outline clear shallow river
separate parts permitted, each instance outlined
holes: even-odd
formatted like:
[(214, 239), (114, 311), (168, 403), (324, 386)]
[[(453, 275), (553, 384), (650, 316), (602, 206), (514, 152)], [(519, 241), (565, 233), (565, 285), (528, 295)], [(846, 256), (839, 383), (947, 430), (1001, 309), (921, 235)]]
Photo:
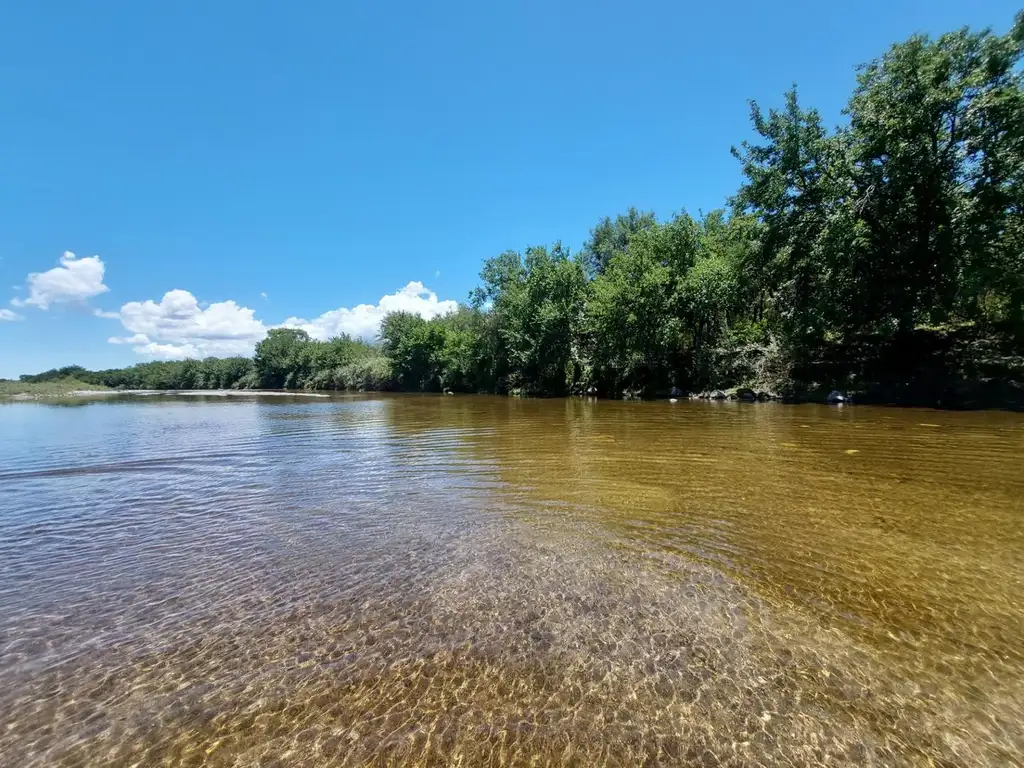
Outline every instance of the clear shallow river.
[(1024, 417), (1016, 414), (725, 403), (629, 403), (430, 396), (223, 398), (156, 396), (61, 404), (0, 404), (0, 764), (13, 766), (654, 765), (1008, 765), (1024, 763)]

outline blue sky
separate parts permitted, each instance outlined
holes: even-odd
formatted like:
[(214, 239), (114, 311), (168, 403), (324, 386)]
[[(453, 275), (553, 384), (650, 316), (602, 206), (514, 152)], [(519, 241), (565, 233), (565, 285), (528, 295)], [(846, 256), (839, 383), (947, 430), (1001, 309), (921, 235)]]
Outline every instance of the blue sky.
[(388, 307), (436, 313), (467, 297), (483, 259), (505, 249), (561, 240), (577, 248), (598, 219), (635, 205), (665, 216), (684, 208), (694, 213), (719, 207), (740, 181), (729, 147), (748, 136), (748, 98), (771, 106), (794, 81), (803, 99), (835, 123), (854, 82), (854, 67), (916, 31), (938, 33), (967, 24), (1007, 30), (1018, 4), (998, 0), (735, 3), (629, 2), (262, 2), (258, 0), (156, 3), (121, 0), (8, 3), (0, 37), (0, 377), (68, 364), (107, 368), (159, 357), (245, 352), (266, 328), (289, 320), (321, 335), (345, 329), (367, 334)]

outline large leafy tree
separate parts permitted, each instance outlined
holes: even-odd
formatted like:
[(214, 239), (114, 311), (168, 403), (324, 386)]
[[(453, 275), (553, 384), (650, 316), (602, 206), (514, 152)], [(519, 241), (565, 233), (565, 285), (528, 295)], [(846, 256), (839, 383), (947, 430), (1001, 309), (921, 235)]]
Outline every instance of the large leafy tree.
[(736, 217), (726, 218), (724, 211), (716, 211), (706, 215), (699, 225), (693, 263), (677, 277), (675, 305), (681, 320), (688, 353), (688, 378), (691, 384), (705, 385), (709, 376), (713, 352), (742, 310), (740, 303), (740, 270), (746, 253), (745, 238), (748, 222)]
[(625, 252), (616, 254), (593, 284), (588, 316), (592, 347), (593, 379), (602, 394), (617, 394), (623, 390), (648, 390), (658, 386), (671, 365), (673, 344), (678, 334), (678, 323), (671, 313), (672, 272), (659, 251), (657, 231), (634, 238)]
[(430, 322), (442, 329), (442, 341), (440, 347), (435, 349), (432, 362), (442, 387), (464, 392), (479, 391), (493, 391), (496, 383), (493, 349), (493, 329), (488, 314), (469, 307), (462, 306), (454, 313), (437, 318)]
[(964, 29), (933, 40), (921, 34), (892, 47), (884, 56), (862, 67), (848, 110), (850, 119), (848, 148), (854, 191), (853, 206), (864, 227), (866, 247), (854, 250), (856, 289), (866, 325), (907, 332), (919, 323), (946, 322), (960, 310), (976, 310), (980, 296), (992, 290), (1012, 296), (1011, 303), (1019, 302), (1019, 240), (1021, 209), (1020, 187), (1024, 133), (1020, 63), (1024, 17), (1019, 16), (1014, 29), (1006, 37)]
[(253, 363), (256, 376), (261, 387), (271, 388), (295, 386), (304, 367), (303, 347), (311, 341), (306, 330), (291, 328), (277, 328), (270, 330), (265, 338), (256, 345)]
[(681, 214), (666, 224), (645, 229), (631, 237), (625, 251), (615, 254), (593, 283), (588, 311), (588, 324), (594, 381), (603, 393), (625, 390), (652, 391), (673, 385), (681, 369), (685, 367), (684, 300), (680, 294), (682, 282), (697, 259), (700, 245), (700, 225), (687, 215)]
[(792, 339), (823, 336), (836, 319), (835, 290), (843, 272), (834, 243), (838, 237), (849, 243), (850, 232), (837, 212), (849, 187), (844, 172), (843, 137), (830, 136), (816, 110), (801, 108), (795, 88), (786, 93), (784, 109), (764, 112), (757, 103), (751, 102), (751, 122), (761, 140), (757, 143), (746, 142), (732, 151), (742, 164), (744, 180), (732, 202), (737, 215), (751, 215), (760, 222), (742, 268), (752, 312), (765, 318), (778, 333)]
[(564, 394), (571, 390), (579, 378), (582, 365), (578, 341), (583, 318), (587, 285), (581, 261), (572, 257), (560, 243), (550, 249), (539, 246), (529, 247), (524, 255), (510, 251), (487, 261), (481, 273), (482, 285), (473, 294), (474, 306), (487, 309), (494, 314), (501, 352), (506, 361), (508, 389), (539, 394)]
[(387, 315), (382, 323), (380, 334), (384, 353), (391, 359), (395, 378), (398, 386), (405, 389), (429, 391), (439, 389), (441, 385), (434, 361), (444, 343), (444, 333), (438, 324), (429, 322), (419, 315), (409, 312), (395, 312)]
[(614, 218), (604, 217), (591, 231), (590, 236), (582, 251), (581, 258), (589, 276), (593, 277), (603, 273), (614, 256), (625, 252), (631, 238), (638, 233), (656, 228), (657, 224), (654, 214), (649, 212), (642, 212), (632, 206), (625, 214), (620, 214)]

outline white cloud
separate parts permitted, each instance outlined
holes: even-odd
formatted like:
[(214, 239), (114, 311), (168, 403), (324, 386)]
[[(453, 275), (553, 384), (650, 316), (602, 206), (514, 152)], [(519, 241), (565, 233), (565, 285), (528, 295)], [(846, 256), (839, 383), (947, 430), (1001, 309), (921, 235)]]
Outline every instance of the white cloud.
[(105, 311), (100, 309), (95, 309), (93, 312), (94, 316), (102, 318), (111, 319), (120, 319), (120, 313), (116, 312)]
[(0, 309), (0, 321), (18, 321), (23, 319), (22, 316), (10, 310), (6, 309)]
[[(211, 356), (251, 355), (255, 344), (262, 340), (271, 326), (256, 318), (254, 310), (229, 301), (202, 304), (188, 291), (177, 289), (166, 293), (158, 303), (152, 300), (126, 303), (117, 314), (95, 310), (97, 316), (119, 318), (127, 334), (108, 338), (109, 343), (130, 345), (137, 354), (156, 359), (200, 358)], [(370, 340), (377, 335), (381, 321), (388, 312), (405, 311), (431, 318), (457, 310), (457, 301), (441, 300), (420, 282), (410, 282), (403, 289), (383, 297), (375, 304), (362, 304), (350, 309), (344, 307), (327, 312), (311, 320), (291, 317), (278, 327), (304, 328), (314, 339), (326, 339), (342, 333)]]
[(98, 256), (78, 258), (72, 252), (65, 252), (60, 259), (60, 265), (42, 273), (30, 273), (27, 278), (29, 296), (24, 299), (14, 299), (11, 303), (15, 306), (35, 306), (44, 310), (54, 304), (82, 302), (94, 296), (107, 292), (109, 288), (103, 283), (105, 268), (104, 264)]
[(142, 346), (138, 346), (133, 349), (136, 353), (160, 359), (193, 359), (200, 358), (204, 356), (199, 349), (190, 344), (179, 345), (165, 344), (150, 342)]
[(240, 306), (233, 301), (214, 302), (203, 308), (190, 292), (177, 289), (166, 293), (159, 303), (150, 300), (125, 304), (118, 315), (125, 329), (134, 335), (123, 337), (110, 337), (109, 342), (117, 344), (133, 344), (135, 352), (148, 356), (170, 358), (246, 355), (252, 354), (254, 345), (266, 335), (267, 326), (254, 317), (254, 310)]
[(289, 318), (281, 325), (305, 330), (314, 338), (324, 340), (342, 333), (365, 339), (372, 339), (377, 335), (382, 318), (390, 312), (403, 311), (414, 313), (428, 319), (453, 312), (457, 309), (457, 302), (452, 300), (439, 301), (437, 295), (418, 281), (413, 281), (395, 293), (382, 297), (377, 304), (362, 304), (350, 309), (344, 307), (324, 313), (312, 320), (294, 317)]
[(260, 295), (263, 299), (268, 299), (268, 294), (265, 292), (261, 292)]
[(144, 334), (138, 333), (128, 337), (109, 337), (108, 342), (112, 344), (146, 344), (150, 343), (149, 337)]

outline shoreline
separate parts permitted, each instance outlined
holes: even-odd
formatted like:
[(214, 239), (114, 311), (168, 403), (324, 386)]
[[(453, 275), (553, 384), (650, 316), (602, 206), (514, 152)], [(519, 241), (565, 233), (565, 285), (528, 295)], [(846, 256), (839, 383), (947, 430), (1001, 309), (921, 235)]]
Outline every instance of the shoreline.
[(329, 394), (317, 392), (310, 392), (275, 390), (123, 390), (110, 389), (95, 390), (78, 389), (64, 392), (22, 392), (10, 394), (0, 394), (0, 402), (9, 401), (23, 402), (52, 400), (83, 399), (95, 397), (102, 398), (116, 396), (197, 396), (220, 397), (272, 396), (293, 397), (330, 398)]
[[(480, 392), (440, 392), (364, 390), (325, 390), (313, 391), (258, 389), (208, 389), (200, 390), (166, 389), (119, 390), (115, 389), (77, 389), (60, 392), (23, 392), (0, 395), (0, 403), (104, 399), (117, 396), (152, 397), (209, 397), (230, 398), (263, 397), (327, 399), (343, 395), (415, 395), (419, 396), (476, 395), (530, 399), (580, 399), (611, 402), (636, 402), (676, 404), (686, 402), (701, 402), (710, 404), (741, 403), (748, 405), (771, 403), (786, 405), (808, 404), (842, 406), (869, 406), (895, 408), (922, 408), (947, 411), (987, 411), (1024, 412), (1024, 386), (1012, 381), (999, 383), (1009, 388), (1015, 396), (998, 396), (972, 389), (966, 396), (924, 397), (917, 394), (897, 394), (866, 391), (838, 392), (817, 391), (781, 394), (738, 387), (692, 393), (660, 393), (652, 398), (630, 393), (617, 397), (578, 393), (552, 398), (538, 395)], [(977, 382), (974, 386), (983, 387), (986, 382)], [(842, 394), (842, 399), (833, 398), (833, 394)]]

